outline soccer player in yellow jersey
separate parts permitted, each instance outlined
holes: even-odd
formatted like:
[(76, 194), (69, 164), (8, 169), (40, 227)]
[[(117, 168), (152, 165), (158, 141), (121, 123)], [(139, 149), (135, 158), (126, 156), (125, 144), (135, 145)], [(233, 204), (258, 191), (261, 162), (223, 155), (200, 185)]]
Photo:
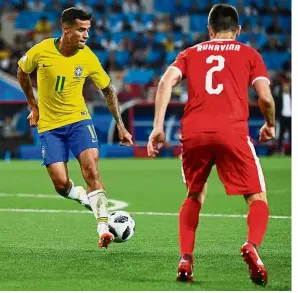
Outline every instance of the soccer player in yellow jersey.
[[(98, 142), (94, 127), (82, 94), (83, 85), (86, 77), (91, 77), (97, 86), (102, 91), (109, 109), (116, 121), (121, 145), (129, 146), (133, 144), (132, 137), (123, 124), (119, 109), (118, 99), (109, 77), (104, 70), (95, 54), (85, 45), (91, 25), (91, 15), (76, 7), (72, 7), (63, 11), (61, 19), (62, 29), (62, 37), (57, 39), (51, 38), (45, 40), (31, 48), (18, 62), (18, 79), (28, 101), (31, 111), (28, 117), (31, 127), (37, 126), (41, 142), (43, 160), (57, 192), (65, 197), (77, 200), (92, 210), (97, 221), (97, 229), (99, 236), (99, 247), (107, 247), (113, 240), (113, 234), (109, 232), (107, 221), (108, 215), (108, 206), (107, 197), (104, 185), (99, 176), (98, 167)], [(87, 184), (87, 193), (81, 186), (75, 186), (68, 176), (67, 164), (69, 155), (70, 149), (79, 161), (84, 179)], [(35, 99), (29, 74), (37, 67), (38, 104)]]

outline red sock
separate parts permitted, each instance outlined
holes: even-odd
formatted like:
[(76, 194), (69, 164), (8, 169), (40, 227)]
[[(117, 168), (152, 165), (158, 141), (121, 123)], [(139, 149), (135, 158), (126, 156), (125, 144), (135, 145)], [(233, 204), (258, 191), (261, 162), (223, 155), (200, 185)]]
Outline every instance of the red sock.
[(252, 243), (259, 247), (261, 243), (267, 228), (269, 213), (268, 204), (261, 200), (257, 200), (253, 202), (252, 202), (249, 208), (249, 212), (247, 218), (248, 231), (248, 235), (247, 240)]
[(181, 207), (179, 217), (179, 233), (180, 253), (181, 255), (188, 254), (192, 255), (193, 254), (195, 239), (195, 234), (199, 221), (199, 213), (201, 209), (201, 202), (196, 199), (190, 197), (186, 198)]

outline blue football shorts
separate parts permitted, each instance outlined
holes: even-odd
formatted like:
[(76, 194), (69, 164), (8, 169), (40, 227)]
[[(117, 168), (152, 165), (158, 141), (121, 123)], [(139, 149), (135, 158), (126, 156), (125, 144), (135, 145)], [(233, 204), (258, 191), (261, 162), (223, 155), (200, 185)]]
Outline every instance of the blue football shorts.
[(84, 120), (47, 131), (40, 133), (39, 135), (41, 142), (41, 152), (43, 160), (43, 165), (49, 165), (58, 162), (68, 162), (69, 158), (69, 151), (70, 149), (76, 158), (83, 150), (94, 148), (99, 148), (99, 144), (98, 140), (92, 120), (88, 119), (89, 120)]

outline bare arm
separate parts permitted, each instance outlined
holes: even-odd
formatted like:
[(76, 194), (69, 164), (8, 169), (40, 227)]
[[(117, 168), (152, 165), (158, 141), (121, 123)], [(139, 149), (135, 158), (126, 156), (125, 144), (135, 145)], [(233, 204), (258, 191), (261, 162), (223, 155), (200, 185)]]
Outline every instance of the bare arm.
[(101, 90), (104, 96), (105, 100), (106, 103), (109, 110), (112, 114), (117, 124), (123, 124), (122, 119), (120, 112), (119, 103), (118, 99), (117, 94), (111, 83), (105, 88)]
[(178, 69), (171, 67), (169, 67), (162, 77), (159, 83), (157, 91), (155, 105), (155, 109), (154, 128), (161, 129), (163, 128), (164, 120), (167, 107), (171, 97), (172, 89), (175, 85), (179, 83), (181, 76)]
[(34, 95), (31, 80), (29, 74), (25, 73), (19, 66), (17, 72), (17, 77), (24, 93), (31, 109), (33, 108), (37, 108), (37, 104)]
[(165, 141), (164, 126), (164, 120), (167, 107), (171, 97), (172, 88), (177, 84), (178, 84), (181, 78), (181, 73), (178, 68), (174, 67), (169, 67), (162, 77), (159, 83), (156, 96), (155, 107), (155, 115), (154, 120), (153, 129), (149, 137), (147, 147), (148, 155), (152, 157), (156, 157), (157, 156)]
[(259, 98), (258, 101), (259, 107), (263, 115), (266, 122), (269, 127), (274, 127), (275, 125), (275, 103), (273, 98), (271, 92), (268, 82), (265, 80), (260, 79), (260, 80), (255, 81), (254, 86)]
[(127, 131), (123, 123), (120, 111), (119, 104), (116, 92), (113, 87), (110, 83), (106, 88), (102, 89), (103, 94), (107, 105), (109, 110), (112, 114), (117, 124), (119, 138), (120, 140), (120, 145), (125, 146), (132, 146), (133, 144), (132, 138), (131, 134)]

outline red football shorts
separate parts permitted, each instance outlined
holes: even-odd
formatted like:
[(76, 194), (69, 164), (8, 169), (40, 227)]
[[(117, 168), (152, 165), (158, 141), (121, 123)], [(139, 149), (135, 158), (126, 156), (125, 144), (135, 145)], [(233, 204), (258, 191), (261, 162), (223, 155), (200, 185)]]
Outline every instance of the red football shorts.
[(264, 178), (261, 166), (250, 137), (243, 134), (232, 132), (225, 133), (219, 132), (204, 132), (202, 133), (196, 133), (189, 137), (185, 136), (181, 140), (183, 146), (182, 151), (182, 171), (188, 191), (201, 192), (204, 184), (206, 183), (213, 165), (215, 164), (220, 179), (225, 187), (226, 193), (230, 195), (239, 194), (253, 194), (262, 192), (266, 190)]

